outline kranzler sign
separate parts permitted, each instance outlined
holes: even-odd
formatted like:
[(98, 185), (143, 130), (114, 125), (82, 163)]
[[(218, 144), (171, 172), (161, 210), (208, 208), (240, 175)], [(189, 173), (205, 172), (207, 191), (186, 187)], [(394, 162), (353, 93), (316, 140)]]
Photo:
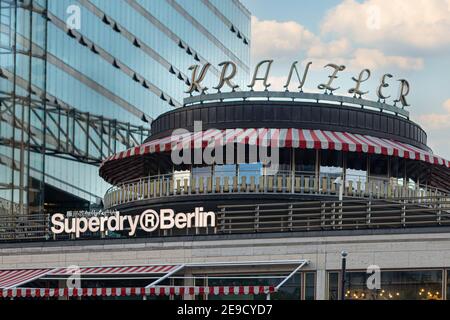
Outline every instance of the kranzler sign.
[[(191, 80), (188, 83), (188, 90), (185, 92), (192, 95), (195, 91), (203, 94), (209, 89), (201, 84), (204, 80), (211, 65), (209, 62), (202, 66), (198, 65), (194, 65), (189, 68), (192, 72)], [(233, 92), (239, 87), (232, 82), (237, 73), (237, 67), (235, 63), (231, 61), (224, 61), (217, 66), (222, 67), (222, 69), (218, 85), (212, 88), (220, 92), (225, 87), (229, 87)], [(271, 85), (269, 82), (269, 73), (274, 60), (262, 60), (256, 66), (253, 75), (251, 83), (247, 86), (253, 91), (257, 81), (261, 81), (266, 91)], [(298, 83), (297, 90), (303, 93), (303, 88), (305, 84), (310, 67), (313, 63), (307, 62), (302, 76), (298, 69), (298, 61), (294, 61), (291, 66), (284, 87), (288, 92), (291, 84), (296, 79)], [(318, 84), (318, 89), (323, 90), (325, 94), (331, 94), (340, 88), (334, 85), (335, 80), (338, 79), (338, 74), (346, 69), (346, 66), (333, 63), (329, 63), (323, 67), (332, 70), (326, 82)], [(350, 78), (355, 82), (355, 86), (349, 89), (348, 93), (360, 98), (369, 92), (362, 89), (363, 83), (370, 79), (372, 72), (368, 69), (363, 69), (357, 77)], [(400, 102), (403, 108), (409, 106), (406, 98), (410, 91), (410, 83), (405, 79), (398, 79), (400, 85), (398, 98), (394, 100), (395, 105)], [(389, 98), (384, 91), (390, 86), (388, 80), (394, 76), (391, 74), (387, 73), (382, 76), (376, 91), (379, 101), (385, 102)]]
[(127, 232), (128, 236), (134, 236), (138, 230), (150, 233), (159, 230), (184, 229), (208, 227), (216, 227), (216, 216), (215, 212), (205, 212), (203, 207), (196, 207), (193, 212), (188, 213), (176, 212), (171, 209), (162, 209), (158, 211), (150, 209), (143, 212), (137, 215), (122, 215), (118, 212), (103, 216), (77, 217), (67, 217), (60, 213), (54, 214), (51, 219), (52, 226), (51, 231), (56, 235), (60, 234), (75, 235), (76, 239), (86, 232)]

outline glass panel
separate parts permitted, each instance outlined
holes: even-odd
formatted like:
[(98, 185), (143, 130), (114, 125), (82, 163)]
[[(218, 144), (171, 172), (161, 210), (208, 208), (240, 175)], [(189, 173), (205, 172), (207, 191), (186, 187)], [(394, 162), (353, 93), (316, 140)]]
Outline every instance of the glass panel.
[(328, 273), (328, 299), (331, 300), (338, 300), (339, 298), (339, 273), (337, 272), (332, 272)]
[(385, 300), (438, 300), (442, 299), (442, 270), (424, 270), (422, 271), (385, 271), (381, 273), (381, 288), (378, 290), (368, 290), (366, 283), (368, 275), (363, 272), (348, 272), (346, 275), (346, 289), (345, 293), (346, 299)]
[(316, 150), (304, 150), (296, 149), (295, 152), (295, 169), (297, 173), (306, 173), (310, 174), (315, 172), (316, 160)]
[(347, 153), (346, 172), (346, 181), (353, 181), (355, 182), (360, 181), (362, 186), (364, 187), (364, 185), (367, 180), (367, 155), (363, 153)]
[(336, 178), (342, 176), (343, 172), (343, 161), (342, 152), (338, 152), (330, 150), (321, 150), (320, 163), (320, 176), (325, 177)]
[[(268, 285), (277, 286), (287, 275), (277, 275), (260, 277), (262, 275), (246, 275), (245, 278), (241, 277), (223, 279), (213, 278), (208, 278), (208, 286), (247, 286), (251, 285), (260, 286), (270, 286)], [(271, 294), (271, 300), (301, 300), (301, 278), (302, 274), (298, 273), (292, 277), (281, 287), (277, 293)], [(264, 295), (243, 295), (235, 296), (231, 295), (225, 296), (209, 296), (208, 300), (264, 300), (268, 297)]]
[(307, 300), (314, 300), (315, 298), (315, 273), (306, 273), (305, 276), (305, 288), (304, 299)]
[(379, 180), (384, 181), (387, 179), (388, 175), (388, 157), (387, 157), (383, 155), (370, 155), (369, 159), (370, 167), (370, 177), (372, 181), (376, 181)]

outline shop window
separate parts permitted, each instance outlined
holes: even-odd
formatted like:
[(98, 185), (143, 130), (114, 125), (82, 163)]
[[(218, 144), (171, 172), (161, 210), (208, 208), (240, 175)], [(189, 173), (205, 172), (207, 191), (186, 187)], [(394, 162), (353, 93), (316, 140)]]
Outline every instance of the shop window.
[(305, 273), (305, 285), (304, 296), (304, 300), (314, 300), (315, 298), (315, 273)]
[(391, 157), (390, 162), (390, 175), (393, 181), (397, 181), (400, 185), (402, 183), (405, 176), (405, 159), (403, 158), (395, 157)]
[(447, 278), (446, 289), (447, 293), (446, 298), (448, 300), (450, 300), (450, 270), (448, 270), (447, 273)]
[(291, 149), (283, 148), (279, 150), (279, 154), (278, 175), (286, 175), (284, 174), (290, 175), (291, 173)]
[(368, 275), (364, 272), (347, 272), (346, 277), (345, 298), (355, 300), (361, 299), (364, 300), (438, 300), (442, 299), (442, 270), (424, 270), (422, 271), (383, 271), (381, 274), (381, 284), (380, 289), (368, 290), (366, 283)]
[[(277, 286), (287, 275), (268, 275), (264, 276), (260, 275), (247, 275), (243, 277), (228, 278), (212, 277), (207, 278), (208, 287), (209, 286), (270, 286), (268, 285)], [(292, 277), (280, 288), (278, 292), (271, 294), (270, 300), (301, 300), (301, 294), (302, 274), (298, 273)], [(267, 296), (264, 294), (259, 294), (255, 295), (243, 295), (235, 296), (231, 295), (225, 296), (219, 296), (209, 295), (207, 299), (212, 300), (266, 300)]]
[(343, 172), (343, 156), (342, 158), (343, 153), (340, 151), (338, 152), (330, 150), (322, 150), (320, 156), (320, 173), (321, 177), (330, 177), (331, 179), (335, 178), (342, 176)]
[(297, 175), (307, 174), (311, 175), (315, 175), (316, 161), (316, 150), (312, 150), (308, 149), (305, 150), (301, 149), (295, 149), (295, 170)]
[(339, 273), (337, 272), (331, 272), (329, 273), (328, 274), (328, 299), (331, 300), (339, 300), (339, 278), (340, 280)]
[(346, 181), (361, 182), (363, 187), (367, 180), (367, 155), (363, 153), (347, 153), (346, 170), (345, 174), (346, 178)]
[(370, 155), (369, 159), (370, 167), (370, 178), (373, 180), (386, 180), (388, 177), (388, 157), (387, 157), (383, 155)]

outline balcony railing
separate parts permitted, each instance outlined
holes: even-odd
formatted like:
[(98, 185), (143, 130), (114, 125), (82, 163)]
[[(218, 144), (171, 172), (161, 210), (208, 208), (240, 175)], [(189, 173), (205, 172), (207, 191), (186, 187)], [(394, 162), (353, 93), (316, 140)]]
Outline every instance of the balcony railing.
[(450, 226), (450, 197), (427, 197), (413, 198), (390, 201), (372, 200), (327, 201), (313, 202), (232, 205), (219, 206), (217, 234), (252, 233), (277, 232), (312, 231), (398, 228), (429, 227)]
[(230, 176), (217, 175), (201, 176), (191, 176), (169, 175), (148, 177), (132, 181), (110, 188), (104, 196), (104, 205), (106, 209), (130, 203), (151, 199), (185, 196), (224, 194), (285, 194), (308, 195), (338, 197), (360, 199), (378, 199), (423, 198), (438, 197), (447, 196), (447, 193), (432, 187), (415, 184), (402, 184), (389, 179), (358, 177), (351, 178), (347, 177), (344, 186), (340, 184), (341, 179), (334, 175), (317, 176), (313, 174), (293, 173), (281, 173), (274, 175), (245, 174)]

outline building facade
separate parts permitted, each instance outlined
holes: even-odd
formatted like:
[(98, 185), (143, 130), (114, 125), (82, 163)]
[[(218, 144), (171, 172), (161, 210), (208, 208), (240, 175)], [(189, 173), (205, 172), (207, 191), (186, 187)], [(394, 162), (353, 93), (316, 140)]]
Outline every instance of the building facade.
[[(140, 144), (149, 135), (151, 122), (160, 114), (181, 107), (183, 91), (190, 80), (186, 73), (190, 65), (209, 62), (214, 65), (223, 60), (235, 61), (241, 69), (235, 80), (240, 85), (247, 79), (250, 60), (250, 13), (237, 1), (183, 1), (149, 1), (133, 0), (119, 1), (97, 0), (1, 0), (0, 92), (2, 113), (0, 156), (1, 216), (34, 214), (37, 221), (42, 213), (101, 207), (102, 196), (109, 186), (97, 176), (98, 165), (107, 155)], [(219, 76), (218, 68), (213, 66), (204, 83), (215, 84)]]
[[(285, 92), (253, 91), (222, 92), (219, 81), (216, 92), (204, 92), (203, 87), (215, 88), (225, 65), (220, 61), (232, 61), (238, 72), (227, 85), (246, 89), (249, 59), (249, 14), (238, 1), (127, 0), (113, 6), (106, 0), (61, 1), (33, 1), (2, 1), (2, 27), (8, 19), (3, 4), (14, 4), (13, 30), (20, 29), (14, 19), (19, 16), (27, 21), (40, 20), (45, 26), (45, 45), (27, 42), (23, 31), (14, 32), (14, 59), (42, 60), (43, 77), (20, 69), (28, 65), (37, 68), (39, 64), (2, 62), (2, 82), (13, 86), (14, 105), (8, 119), (2, 112), (2, 132), (11, 132), (1, 148), (5, 153), (12, 148), (12, 161), (4, 157), (0, 165), (13, 167), (8, 178), (39, 194), (40, 187), (51, 188), (46, 194), (62, 197), (50, 178), (29, 180), (18, 168), (40, 166), (54, 170), (67, 163), (66, 155), (96, 169), (92, 177), (82, 175), (72, 166), (70, 176), (63, 177), (66, 189), (73, 178), (81, 184), (98, 175), (105, 181), (100, 210), (49, 211), (32, 219), (14, 215), (2, 223), (0, 253), (0, 299), (231, 299), (354, 299), (411, 300), (450, 299), (450, 161), (437, 156), (427, 145), (427, 133), (410, 118), (406, 106), (404, 81), (396, 105), (362, 99), (363, 92), (353, 97), (335, 95), (330, 81), (324, 93)], [(341, 251), (348, 251), (346, 275), (341, 270)], [(19, 194), (19, 212), (32, 197)], [(99, 115), (81, 107), (94, 100)], [(191, 79), (186, 73), (193, 63), (199, 68)], [(29, 36), (41, 37), (35, 28), (25, 28)], [(60, 158), (49, 163), (47, 149)], [(34, 142), (32, 153), (27, 151), (25, 140)], [(201, 70), (208, 63), (212, 65), (203, 79)], [(151, 122), (151, 131), (146, 131), (141, 122)], [(96, 131), (109, 139), (92, 138)], [(27, 123), (44, 125), (40, 131)], [(46, 108), (34, 107), (37, 100)], [(4, 102), (2, 111), (12, 109)], [(182, 92), (191, 87), (190, 97)]]
[[(344, 299), (416, 300), (449, 299), (450, 245), (449, 233), (450, 211), (449, 189), (450, 162), (434, 154), (427, 144), (426, 134), (420, 126), (409, 119), (409, 113), (400, 107), (337, 95), (288, 92), (249, 91), (198, 95), (184, 99), (184, 107), (163, 114), (154, 120), (152, 135), (141, 145), (108, 157), (100, 167), (100, 176), (113, 185), (104, 196), (105, 211), (99, 215), (52, 215), (51, 239), (30, 244), (12, 243), (3, 245), (0, 252), (4, 276), (0, 283), (2, 297), (59, 299), (72, 298), (91, 299), (294, 299)], [(341, 251), (348, 251), (346, 274), (342, 280)], [(77, 274), (81, 284), (74, 288), (67, 281)], [(279, 165), (275, 169), (264, 159), (268, 155)], [(231, 154), (230, 162), (219, 161)], [(200, 161), (194, 156), (201, 152)]]

